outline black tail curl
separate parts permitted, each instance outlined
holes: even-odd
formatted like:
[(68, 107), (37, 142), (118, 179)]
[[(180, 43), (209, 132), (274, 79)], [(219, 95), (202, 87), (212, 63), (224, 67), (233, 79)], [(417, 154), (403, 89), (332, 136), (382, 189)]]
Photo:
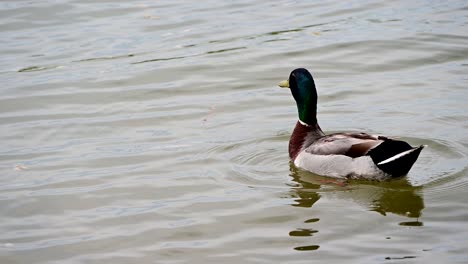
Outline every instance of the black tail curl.
[[(418, 147), (414, 148), (407, 143), (402, 141), (390, 139), (386, 139), (386, 140), (371, 150), (366, 154), (370, 156), (377, 167), (386, 173), (392, 175), (392, 177), (399, 177), (407, 174), (411, 168), (418, 158), (421, 151), (424, 147), (423, 145)], [(406, 153), (390, 161), (382, 163), (384, 161), (402, 153), (406, 151)]]

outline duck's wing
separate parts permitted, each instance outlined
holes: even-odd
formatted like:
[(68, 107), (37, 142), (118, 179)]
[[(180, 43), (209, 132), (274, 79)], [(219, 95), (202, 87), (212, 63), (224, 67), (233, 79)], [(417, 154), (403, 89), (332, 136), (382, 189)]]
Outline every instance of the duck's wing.
[(343, 155), (348, 156), (353, 158), (362, 156), (366, 155), (369, 151), (377, 146), (388, 138), (385, 137), (363, 133), (335, 133), (320, 138), (314, 142), (308, 147), (304, 151), (311, 154), (320, 155)]

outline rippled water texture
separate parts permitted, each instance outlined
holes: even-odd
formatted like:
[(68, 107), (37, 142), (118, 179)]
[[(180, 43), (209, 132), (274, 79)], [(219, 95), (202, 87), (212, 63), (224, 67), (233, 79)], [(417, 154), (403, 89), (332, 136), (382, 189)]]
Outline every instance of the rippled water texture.
[[(0, 263), (344, 263), (468, 263), (468, 220), (468, 106), (468, 4), (463, 1), (158, 1), (15, 1), (0, 1), (0, 90)], [(298, 170), (289, 163), (287, 148), (289, 136), (297, 119), (295, 103), (287, 90), (277, 88), (276, 84), (297, 67), (306, 67), (314, 74), (319, 94), (318, 119), (326, 132), (361, 130), (401, 138), (415, 145), (428, 145), (407, 177), (389, 182), (337, 181)]]

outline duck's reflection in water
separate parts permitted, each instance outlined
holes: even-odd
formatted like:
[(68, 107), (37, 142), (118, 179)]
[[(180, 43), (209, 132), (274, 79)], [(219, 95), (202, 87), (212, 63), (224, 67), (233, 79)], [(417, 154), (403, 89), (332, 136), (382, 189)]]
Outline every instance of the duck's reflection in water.
[[(361, 205), (365, 209), (377, 212), (384, 216), (390, 213), (402, 216), (408, 217), (410, 221), (399, 222), (399, 225), (406, 226), (421, 226), (424, 224), (417, 219), (420, 217), (424, 208), (424, 203), (420, 186), (412, 186), (405, 177), (400, 179), (382, 182), (359, 180), (349, 180), (318, 176), (309, 172), (304, 171), (297, 169), (291, 162), (290, 167), (290, 174), (296, 186), (291, 189), (295, 203), (291, 206), (311, 208), (323, 195), (332, 192), (334, 198), (336, 198), (353, 201)], [(291, 236), (309, 236), (320, 231), (311, 229), (295, 229), (288, 234)], [(319, 245), (313, 245), (294, 248), (297, 250), (317, 250)], [(319, 218), (305, 219), (306, 223), (319, 221)]]

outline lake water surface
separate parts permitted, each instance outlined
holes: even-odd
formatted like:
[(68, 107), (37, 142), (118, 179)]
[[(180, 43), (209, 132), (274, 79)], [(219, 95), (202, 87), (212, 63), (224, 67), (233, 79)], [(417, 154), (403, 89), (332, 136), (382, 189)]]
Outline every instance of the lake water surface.
[[(468, 263), (468, 2), (461, 1), (116, 1), (63, 0), (59, 1), (10, 0), (0, 2), (0, 141), (0, 263)], [(287, 147), (290, 134), (297, 119), (296, 106), (288, 90), (277, 88), (278, 82), (288, 77), (291, 69), (307, 67), (315, 77), (319, 95), (318, 116), (322, 128), (327, 132), (362, 130), (404, 139), (413, 145), (428, 144), (407, 177), (387, 182), (353, 181), (338, 183), (297, 169), (289, 163)]]

